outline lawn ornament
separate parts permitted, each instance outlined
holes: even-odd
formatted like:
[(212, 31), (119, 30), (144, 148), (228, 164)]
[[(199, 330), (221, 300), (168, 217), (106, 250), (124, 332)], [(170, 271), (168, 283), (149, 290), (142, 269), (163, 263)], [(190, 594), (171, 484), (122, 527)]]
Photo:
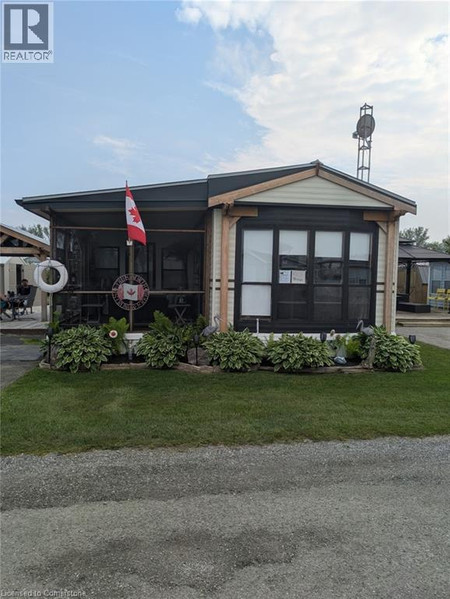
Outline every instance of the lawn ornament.
[(218, 331), (219, 327), (220, 320), (221, 320), (219, 315), (215, 315), (214, 317), (215, 325), (210, 325), (206, 326), (201, 332), (202, 337), (208, 337), (212, 335)]
[(360, 320), (357, 325), (355, 330), (367, 336), (371, 336), (374, 334), (374, 330), (372, 326), (368, 325), (370, 326), (365, 327), (364, 325), (364, 321)]
[(347, 361), (345, 357), (343, 356), (337, 356), (333, 358), (333, 361), (336, 365), (343, 366), (347, 364)]

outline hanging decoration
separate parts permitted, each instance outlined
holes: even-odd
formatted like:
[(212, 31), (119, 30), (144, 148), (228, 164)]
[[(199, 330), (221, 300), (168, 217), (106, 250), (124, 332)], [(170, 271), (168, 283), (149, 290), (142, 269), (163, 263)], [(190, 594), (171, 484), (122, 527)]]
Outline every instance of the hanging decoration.
[[(34, 280), (36, 284), (42, 291), (53, 294), (62, 290), (66, 285), (68, 281), (68, 272), (65, 266), (60, 262), (49, 258), (43, 262), (39, 263), (36, 267), (34, 273)], [(59, 274), (59, 279), (55, 284), (50, 284), (45, 281), (43, 277), (44, 271), (50, 268), (55, 269)]]
[(148, 285), (144, 278), (139, 275), (127, 273), (117, 278), (113, 284), (112, 289), (112, 296), (116, 304), (121, 308), (125, 310), (132, 311), (136, 310), (144, 306), (148, 301), (150, 290)]

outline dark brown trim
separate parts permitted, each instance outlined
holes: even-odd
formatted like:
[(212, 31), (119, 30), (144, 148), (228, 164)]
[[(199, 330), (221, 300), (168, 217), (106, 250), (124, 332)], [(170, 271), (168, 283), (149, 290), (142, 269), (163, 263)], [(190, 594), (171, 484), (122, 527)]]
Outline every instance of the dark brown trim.
[[(272, 282), (271, 317), (260, 317), (260, 331), (264, 333), (273, 332), (316, 332), (320, 330), (328, 331), (333, 328), (339, 332), (347, 332), (355, 328), (356, 322), (350, 322), (348, 312), (349, 288), (356, 286), (348, 284), (350, 232), (363, 232), (372, 234), (372, 240), (370, 264), (371, 270), (371, 283), (362, 287), (370, 287), (369, 321), (375, 324), (376, 307), (378, 228), (375, 223), (364, 221), (360, 210), (360, 221), (355, 217), (346, 223), (342, 222), (333, 225), (331, 221), (322, 223), (319, 212), (316, 219), (312, 219), (311, 208), (304, 212), (294, 215), (291, 209), (282, 214), (278, 210), (275, 224), (271, 213), (260, 213), (261, 218), (248, 220), (242, 219), (238, 225), (236, 240), (235, 284), (234, 323), (238, 330), (255, 323), (257, 317), (245, 318), (240, 316), (242, 273), (243, 230), (273, 230)], [(304, 319), (279, 320), (274, 317), (276, 308), (279, 284), (277, 279), (279, 254), (279, 231), (290, 229), (308, 231), (307, 284), (307, 314)], [(342, 319), (338, 322), (313, 322), (314, 298), (314, 289), (321, 285), (314, 283), (314, 244), (316, 231), (336, 231), (344, 233), (343, 263), (343, 283), (335, 287), (342, 289)], [(265, 286), (270, 283), (260, 283)]]

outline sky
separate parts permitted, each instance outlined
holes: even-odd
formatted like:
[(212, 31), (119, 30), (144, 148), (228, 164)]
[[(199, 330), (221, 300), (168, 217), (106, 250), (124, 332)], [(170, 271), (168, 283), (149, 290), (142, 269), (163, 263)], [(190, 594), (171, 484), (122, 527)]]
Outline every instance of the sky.
[(448, 99), (449, 48), (448, 44), (449, 6), (448, 2), (320, 1), (163, 1), (54, 1), (54, 64), (1, 64), (1, 221), (14, 226), (43, 222), (15, 204), (14, 199), (26, 196), (122, 186), (127, 178), (130, 186), (203, 177), (213, 173), (307, 163), (316, 160), (355, 176), (358, 144), (352, 137), (362, 104), (372, 104), (375, 123), (370, 182), (418, 202), (418, 215), (401, 218), (401, 228), (420, 226), (428, 227), (431, 240), (440, 240), (450, 233)]

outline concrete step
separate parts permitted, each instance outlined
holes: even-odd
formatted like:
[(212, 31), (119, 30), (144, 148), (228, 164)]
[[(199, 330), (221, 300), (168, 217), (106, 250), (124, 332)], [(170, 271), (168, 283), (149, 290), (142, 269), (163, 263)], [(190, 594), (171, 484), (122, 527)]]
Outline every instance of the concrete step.
[(413, 326), (416, 327), (450, 327), (450, 316), (447, 320), (442, 318), (438, 319), (426, 319), (428, 320), (420, 319), (396, 319), (396, 325), (400, 327), (404, 326), (409, 327)]

